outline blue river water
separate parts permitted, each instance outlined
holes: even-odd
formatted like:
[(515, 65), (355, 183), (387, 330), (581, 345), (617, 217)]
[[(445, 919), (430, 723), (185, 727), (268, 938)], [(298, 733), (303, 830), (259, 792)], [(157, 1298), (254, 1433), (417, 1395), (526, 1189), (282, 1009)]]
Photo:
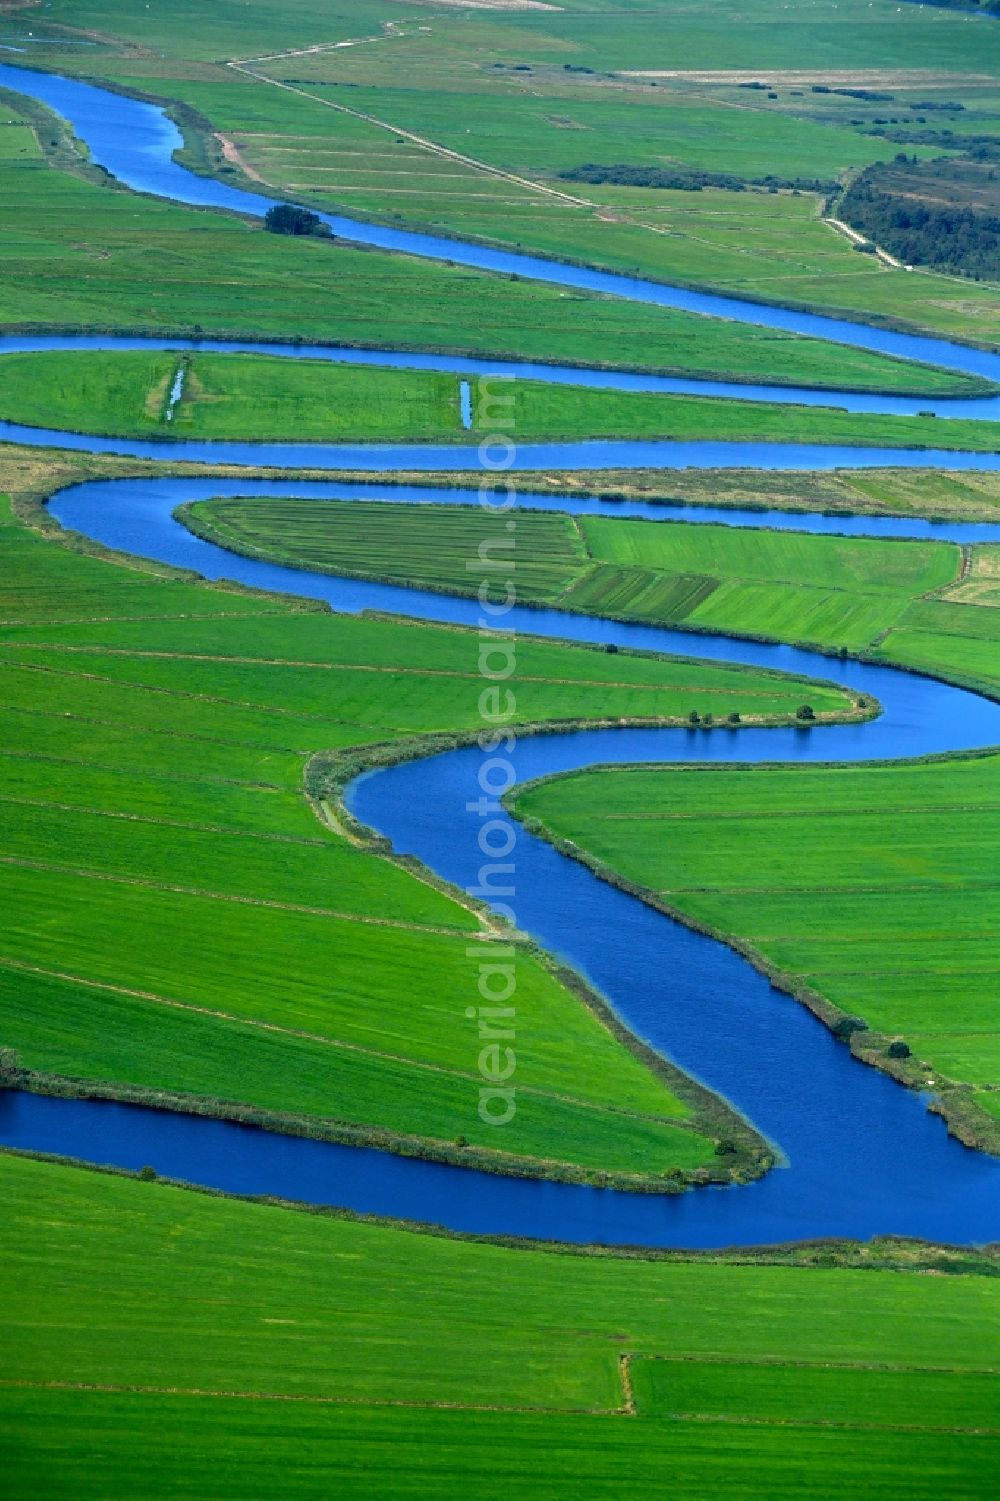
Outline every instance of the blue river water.
[[(611, 1243), (700, 1246), (762, 1243), (826, 1235), (904, 1234), (959, 1243), (993, 1241), (1000, 1231), (1000, 1164), (951, 1140), (921, 1098), (855, 1061), (802, 1007), (773, 988), (737, 955), (620, 893), (518, 826), (515, 910), (520, 925), (594, 981), (634, 1031), (742, 1110), (777, 1146), (785, 1163), (754, 1185), (661, 1197), (505, 1178), (138, 1107), (0, 1092), (0, 1143), (131, 1167), (152, 1163), (161, 1173), (236, 1192), (276, 1195), (449, 1225), (456, 1230)], [(505, 622), (520, 632), (763, 665), (840, 682), (880, 700), (884, 713), (870, 724), (813, 729), (715, 731), (628, 729), (560, 733), (521, 740), (514, 753), (519, 781), (595, 763), (670, 762), (852, 761), (901, 757), (1000, 744), (1000, 706), (961, 689), (869, 664), (841, 662), (796, 649), (518, 608)], [(343, 500), (355, 496), (468, 505), (471, 494), (391, 486), (195, 477), (86, 483), (60, 493), (50, 507), (62, 524), (114, 547), (253, 585), (323, 599), (342, 612), (371, 609), (476, 626), (480, 613), (474, 601), (300, 572), (236, 556), (192, 536), (172, 518), (178, 503), (211, 495), (268, 493)], [(480, 752), (467, 748), (366, 775), (352, 784), (347, 799), (357, 815), (460, 886), (473, 882), (480, 863), (476, 821), (464, 805), (476, 794)], [(194, 201), (233, 207), (232, 190), (191, 176), (164, 157), (176, 142), (161, 112), (83, 85), (0, 66), (0, 83), (29, 90), (69, 117), (99, 159), (136, 187)], [(729, 524), (979, 541), (1000, 538), (1000, 529), (901, 520), (677, 511), (632, 502), (615, 506), (614, 514), (724, 521)], [(830, 335), (829, 321), (629, 282), (655, 301), (677, 296), (707, 312), (749, 310), (776, 325)], [(374, 471), (439, 466), (438, 451), (359, 448), (339, 462)], [(923, 358), (996, 376), (997, 359), (927, 339)], [(896, 335), (843, 324), (844, 340), (899, 352)], [(738, 445), (760, 456), (738, 462), (784, 468), (790, 454), (779, 445)], [(521, 503), (567, 510), (595, 508), (601, 503), (532, 493)], [(360, 225), (367, 235), (419, 241), (414, 253), (440, 253), (440, 242)], [(246, 451), (245, 463), (274, 463), (272, 445), (194, 445)], [(541, 262), (549, 279), (601, 275)], [(447, 243), (449, 259), (500, 254)], [(879, 462), (870, 452), (847, 449), (839, 463)], [(910, 461), (937, 464), (926, 452)], [(66, 446), (67, 434), (45, 437)]]
[[(748, 1188), (708, 1190), (668, 1199), (502, 1178), (122, 1106), (9, 1095), (0, 1104), (0, 1140), (135, 1167), (150, 1161), (162, 1172), (238, 1192), (264, 1192), (443, 1223), (455, 1229), (571, 1240), (676, 1245), (744, 1244), (834, 1234), (864, 1237), (888, 1231), (963, 1242), (992, 1239), (1000, 1222), (1000, 1163), (961, 1148), (927, 1112), (924, 1101), (855, 1061), (806, 1010), (773, 988), (737, 955), (644, 907), (517, 827), (515, 907), (520, 925), (594, 981), (636, 1033), (733, 1102), (778, 1146), (787, 1164)], [(554, 610), (517, 609), (508, 624), (524, 633), (738, 661), (836, 680), (879, 699), (885, 711), (875, 722), (817, 730), (604, 730), (523, 738), (513, 754), (519, 780), (595, 763), (869, 760), (1000, 743), (1000, 706), (957, 688), (874, 665), (836, 661), (797, 649), (577, 617)], [(376, 610), (476, 626), (477, 602), (381, 584), (310, 574), (230, 554), (188, 533), (171, 514), (181, 502), (228, 493), (347, 500), (367, 487), (328, 483), (170, 478), (85, 483), (60, 493), (50, 506), (58, 521), (107, 545), (259, 587), (322, 599), (339, 611)], [(458, 885), (474, 883), (479, 863), (476, 820), (465, 807), (475, 797), (481, 752), (467, 748), (366, 775), (349, 788), (348, 803), (357, 815)], [(444, 490), (436, 498), (461, 505), (470, 496)], [(726, 520), (754, 526), (759, 516), (739, 514)], [(407, 498), (406, 489), (386, 487), (386, 498)], [(899, 521), (902, 531), (925, 524)]]
[[(663, 284), (443, 237), (388, 227), (334, 214), (320, 214), (334, 233), (357, 243), (616, 296), (819, 337), (1000, 380), (1000, 356), (933, 337), (895, 332), (816, 314)], [(191, 173), (172, 158), (183, 143), (180, 131), (162, 109), (81, 81), (0, 63), (0, 86), (27, 93), (70, 121), (77, 136), (87, 143), (92, 160), (135, 190), (178, 202), (260, 217), (275, 200)]]

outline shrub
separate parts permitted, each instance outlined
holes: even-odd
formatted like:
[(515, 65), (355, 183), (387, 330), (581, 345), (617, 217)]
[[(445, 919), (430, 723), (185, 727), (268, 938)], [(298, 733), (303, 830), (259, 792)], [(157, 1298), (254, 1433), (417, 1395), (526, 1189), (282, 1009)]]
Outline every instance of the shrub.
[(702, 717), (701, 722), (704, 727), (710, 727), (713, 723), (713, 715), (710, 713), (705, 713)]
[(609, 654), (617, 654), (619, 650), (618, 644), (611, 642), (605, 644), (605, 651)]
[(156, 1181), (158, 1175), (153, 1167), (149, 1165), (144, 1165), (140, 1170), (138, 1175), (141, 1181), (148, 1182)]
[(846, 1016), (839, 1019), (833, 1026), (833, 1033), (839, 1040), (848, 1041), (855, 1033), (867, 1030), (867, 1025), (862, 1019), (855, 1016)]
[(0, 1050), (0, 1088), (14, 1085), (22, 1078), (25, 1071), (19, 1053), (15, 1049), (3, 1046)]
[(734, 726), (741, 724), (741, 715), (735, 711), (728, 714), (727, 719), (727, 723)]
[(693, 726), (700, 724), (700, 717), (697, 711), (692, 711), (688, 717), (688, 722)]
[(813, 708), (807, 704), (803, 704), (796, 709), (796, 718), (804, 722), (812, 721), (816, 718)]
[(271, 207), (266, 213), (263, 221), (265, 229), (273, 233), (294, 236), (330, 236), (330, 230), (318, 215), (306, 209), (290, 204), (279, 204)]
[(908, 1044), (899, 1038), (891, 1042), (886, 1050), (886, 1055), (892, 1059), (904, 1059), (911, 1056), (911, 1050)]

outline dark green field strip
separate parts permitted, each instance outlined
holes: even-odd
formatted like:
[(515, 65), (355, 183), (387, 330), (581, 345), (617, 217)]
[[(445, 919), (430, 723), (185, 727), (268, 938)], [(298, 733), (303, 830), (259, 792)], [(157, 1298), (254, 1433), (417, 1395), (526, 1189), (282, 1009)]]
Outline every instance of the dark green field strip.
[(471, 1488), (518, 1499), (571, 1494), (578, 1501), (619, 1501), (624, 1492), (670, 1501), (703, 1501), (707, 1491), (755, 1501), (837, 1501), (860, 1489), (875, 1501), (978, 1501), (993, 1484), (997, 1462), (996, 1439), (886, 1432), (847, 1435), (820, 1429), (794, 1432), (757, 1427), (524, 1413), (429, 1410), (133, 1393), (10, 1389), (3, 1392), (6, 1468), (12, 1486), (28, 1495), (52, 1484), (81, 1501), (158, 1501), (166, 1489), (181, 1501), (242, 1501), (248, 1495), (327, 1500), (333, 1487), (363, 1489), (385, 1501), (462, 1501)]
[(284, 906), (389, 922), (479, 932), (480, 925), (472, 913), (390, 863), (372, 859), (370, 855), (329, 834), (313, 819), (318, 839), (301, 843), (212, 829), (191, 829), (141, 817), (10, 803), (1, 799), (0, 859), (45, 861), (61, 869), (143, 881), (169, 889), (183, 889), (265, 905)]
[[(50, 970), (65, 968), (85, 979), (161, 994), (251, 1020), (268, 1021), (409, 1058), (464, 1069), (474, 1064), (480, 1046), (463, 1013), (477, 993), (478, 954), (466, 952), (467, 938), (240, 903), (46, 869), (0, 864), (0, 886), (11, 913), (4, 941), (4, 956)], [(614, 1085), (607, 1077), (608, 1054), (616, 1052), (611, 1036), (583, 1005), (567, 1006), (565, 992), (530, 954), (516, 957), (518, 1001), (518, 1077), (526, 1084), (658, 1115), (675, 1113), (681, 1108), (642, 1064), (625, 1053)], [(135, 932), (143, 933), (141, 947), (131, 943)], [(58, 929), (52, 926), (52, 911), (59, 911)]]
[(682, 624), (706, 631), (744, 633), (861, 648), (892, 625), (909, 605), (906, 597), (868, 595), (792, 584), (747, 582), (661, 574), (641, 569), (610, 566), (598, 567), (559, 599), (560, 605), (591, 612)]
[(238, 551), (251, 547), (265, 554), (279, 553), (292, 567), (330, 569), (330, 545), (336, 539), (336, 568), (369, 574), (377, 566), (386, 578), (469, 590), (479, 582), (468, 566), (484, 558), (483, 576), (501, 576), (503, 563), (516, 568), (518, 592), (525, 598), (547, 600), (562, 591), (588, 557), (586, 548), (572, 519), (553, 513), (531, 518), (531, 553), (526, 559), (519, 555), (516, 535), (508, 535), (502, 523), (476, 508), (412, 507), (401, 529), (399, 505), (357, 502), (334, 509), (328, 505), (315, 510), (310, 502), (238, 499), (196, 504), (191, 509), (195, 520), (204, 516), (216, 541)]
[(669, 621), (682, 621), (692, 614), (699, 604), (719, 587), (719, 579), (696, 574), (663, 573), (640, 567), (594, 565), (559, 597), (559, 605), (587, 612)]
[(640, 1360), (631, 1363), (637, 1410), (642, 1416), (828, 1425), (883, 1429), (892, 1428), (971, 1431), (986, 1430), (1000, 1437), (1000, 1379), (997, 1374), (809, 1367), (795, 1364)]
[(563, 1097), (558, 1090), (520, 1086), (517, 1114), (501, 1134), (480, 1120), (476, 1108), (481, 1077), (475, 1070), (475, 1045), (469, 1051), (472, 1068), (415, 1062), (382, 1050), (330, 1039), (283, 1022), (216, 1013), (170, 996), (145, 995), (7, 964), (0, 955), (0, 1026), (6, 1045), (15, 1046), (40, 1074), (56, 1073), (82, 1082), (136, 1087), (151, 1104), (164, 1104), (182, 1079), (186, 1109), (254, 1108), (317, 1133), (368, 1132), (384, 1143), (391, 1135), (414, 1144), (468, 1142), (471, 1147), (508, 1155), (505, 1164), (516, 1169), (519, 1156), (552, 1161), (562, 1152), (570, 1166), (653, 1175), (677, 1166), (695, 1168), (711, 1161), (712, 1147), (697, 1133), (649, 1116)]

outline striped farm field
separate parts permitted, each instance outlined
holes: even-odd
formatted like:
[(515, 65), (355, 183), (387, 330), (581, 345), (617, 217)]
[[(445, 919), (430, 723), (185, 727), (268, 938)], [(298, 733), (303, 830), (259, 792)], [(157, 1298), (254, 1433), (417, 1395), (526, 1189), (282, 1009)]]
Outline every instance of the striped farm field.
[[(914, 600), (956, 584), (962, 569), (962, 551), (951, 543), (888, 541), (667, 522), (634, 521), (527, 511), (517, 513), (513, 549), (519, 598), (587, 613), (860, 649), (905, 616)], [(203, 502), (184, 509), (181, 517), (199, 533), (233, 550), (271, 558), (298, 567), (369, 576), (455, 592), (470, 592), (467, 561), (496, 528), (487, 515), (473, 507), (411, 506), (379, 502), (331, 502), (238, 498)]]

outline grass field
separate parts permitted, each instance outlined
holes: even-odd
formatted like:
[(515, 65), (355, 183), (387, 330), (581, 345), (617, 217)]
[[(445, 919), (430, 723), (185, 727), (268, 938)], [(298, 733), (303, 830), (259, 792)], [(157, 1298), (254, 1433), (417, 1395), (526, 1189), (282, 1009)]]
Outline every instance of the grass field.
[[(708, 630), (740, 632), (860, 650), (907, 615), (913, 600), (956, 583), (962, 566), (962, 552), (954, 544), (888, 541), (733, 528), (719, 525), (621, 520), (526, 511), (516, 514), (516, 573), (519, 599), (586, 613)], [(491, 528), (489, 518), (473, 507), (410, 506), (381, 502), (327, 502), (239, 498), (200, 502), (182, 513), (196, 532), (234, 550), (272, 558), (294, 566), (371, 576), (459, 593), (472, 593), (466, 562)]]
[[(337, 615), (56, 540), (38, 502), (74, 478), (156, 472), (154, 465), (2, 448), (0, 498), (0, 901), (0, 1048), (17, 1048), (35, 1087), (108, 1094), (496, 1169), (668, 1189), (725, 1175), (719, 1137), (738, 1140), (737, 1177), (763, 1166), (762, 1146), (723, 1106), (619, 1036), (598, 1003), (535, 950), (365, 836), (336, 801), (336, 773), (479, 730), (478, 636), (463, 630)], [(997, 1491), (997, 1257), (907, 1243), (821, 1244), (662, 1259), (489, 1244), (198, 1192), (0, 1152), (3, 1487), (15, 1498), (129, 1501), (331, 1497), (706, 1501), (979, 1501)], [(371, 0), (52, 1), (0, 9), (2, 57), (175, 101), (192, 167), (349, 213), (999, 346), (1000, 283), (901, 271), (853, 250), (811, 190), (650, 189), (560, 176), (586, 163), (830, 179), (902, 150), (925, 160), (1000, 134), (999, 23), (904, 0), (752, 0), (720, 8), (720, 0), (566, 0), (548, 9)], [(824, 1015), (862, 1018), (854, 1050), (939, 1095), (952, 1127), (983, 1147), (1000, 1140), (995, 940), (999, 755), (914, 766), (613, 772), (551, 781), (521, 800), (655, 898), (749, 949)], [(0, 327), (273, 337), (599, 364), (757, 381), (954, 395), (969, 382), (840, 347), (343, 245), (282, 240), (246, 223), (109, 189), (51, 116), (0, 96)], [(695, 629), (748, 631), (860, 653), (1000, 694), (1000, 548), (869, 542), (615, 520), (516, 512), (518, 592), (526, 601)], [(196, 355), (175, 417), (165, 420), (176, 355), (3, 359), (0, 414), (40, 425), (177, 437), (462, 438), (456, 378)], [(705, 663), (520, 640), (516, 725), (786, 718), (805, 700), (828, 717), (857, 711), (830, 686)], [(239, 550), (457, 592), (484, 537), (477, 511), (236, 500), (199, 506), (190, 519)], [(522, 385), (516, 388), (517, 437), (669, 436), (998, 447), (985, 427)], [(773, 476), (650, 472), (535, 476), (525, 484), (728, 504), (995, 519), (998, 476), (873, 472)], [(512, 940), (518, 982), (518, 1114), (501, 1133), (478, 1120), (479, 1042), (465, 1012), (497, 936)], [(906, 138), (947, 125), (949, 144)]]
[(712, 931), (735, 939), (769, 969), (871, 1028), (856, 1035), (854, 1046), (872, 1061), (882, 1060), (892, 1038), (903, 1037), (913, 1054), (898, 1070), (912, 1084), (932, 1083), (974, 1120), (979, 1109), (995, 1117), (1000, 1066), (995, 997), (1000, 955), (990, 935), (1000, 911), (995, 858), (1000, 759), (995, 757), (883, 768), (757, 769), (736, 773), (707, 769), (641, 769), (584, 773), (531, 788), (518, 798), (519, 813), (536, 818), (558, 838), (574, 840), (592, 858), (670, 909)]
[[(81, 164), (43, 111), (38, 128), (53, 161), (48, 162), (27, 124), (0, 127), (9, 154), (0, 158), (0, 189), (15, 229), (0, 243), (0, 324), (13, 329), (104, 329), (255, 336), (622, 366), (758, 380), (948, 394), (969, 389), (969, 380), (812, 340), (762, 330), (752, 334), (739, 325), (383, 252), (274, 236), (243, 220), (114, 191), (67, 168)], [(0, 118), (19, 119), (16, 108), (0, 104)]]
[[(377, 369), (252, 355), (152, 352), (91, 353), (75, 351), (4, 355), (0, 417), (36, 425), (117, 435), (208, 439), (470, 441), (461, 419), (460, 377), (423, 371)], [(472, 381), (473, 433), (492, 433), (501, 401), (506, 424), (521, 442), (615, 438), (824, 443), (994, 451), (1000, 443), (1000, 424), (973, 420), (888, 416), (839, 410), (686, 396), (609, 391), (517, 380), (508, 385), (490, 377)], [(177, 372), (183, 372), (184, 386), (179, 403), (171, 409), (169, 395)]]
[[(191, 1194), (183, 1190), (2, 1155), (4, 1256), (12, 1276), (4, 1307), (6, 1477), (18, 1495), (62, 1492), (86, 1498), (328, 1496), (333, 1489), (382, 1497), (467, 1496), (470, 1478), (484, 1495), (701, 1498), (717, 1482), (742, 1497), (835, 1497), (862, 1489), (875, 1497), (970, 1498), (988, 1495), (997, 1472), (994, 1320), (999, 1286), (986, 1261), (921, 1255), (919, 1248), (864, 1247), (857, 1260), (915, 1267), (909, 1272), (627, 1259), (514, 1250)], [(114, 1298), (104, 1296), (112, 1246)]]
[[(913, 1084), (932, 1077), (976, 1087), (973, 1117), (994, 1113), (1000, 1053), (991, 1013), (999, 960), (986, 939), (995, 896), (995, 797), (1000, 761), (985, 759), (907, 768), (725, 772), (660, 769), (577, 773), (519, 794), (517, 809), (662, 903), (716, 933), (736, 937), (768, 966), (846, 1014), (861, 1016), (882, 1044), (862, 1038), (857, 1045), (881, 1055), (895, 1033), (904, 1034), (916, 1060), (901, 1070)], [(517, 514), (517, 578), (520, 598), (594, 614), (709, 630), (728, 630), (847, 649), (996, 692), (1000, 548), (976, 547), (966, 560), (953, 544), (904, 542), (525, 512)], [(187, 515), (197, 531), (227, 546), (301, 567), (353, 572), (455, 592), (469, 592), (465, 561), (487, 533), (489, 523), (473, 508), (229, 498), (198, 504)], [(719, 702), (708, 696), (695, 708), (719, 718)], [(785, 819), (788, 838), (774, 840), (774, 817)]]
[[(193, 23), (186, 6), (151, 25), (143, 0), (119, 0), (107, 10), (64, 0), (33, 21), (32, 62), (104, 76), (124, 86), (182, 101), (209, 122), (207, 134), (190, 125), (193, 152), (220, 174), (244, 170), (281, 192), (366, 217), (442, 230), (671, 280), (716, 286), (756, 298), (819, 307), (995, 343), (999, 285), (905, 271), (855, 253), (848, 239), (821, 220), (819, 197), (809, 192), (677, 192), (568, 182), (558, 174), (591, 162), (719, 171), (742, 177), (832, 181), (905, 147), (912, 156), (946, 155), (970, 135), (996, 139), (1000, 130), (1000, 85), (992, 52), (994, 21), (932, 6), (896, 5), (893, 0), (843, 0), (835, 12), (820, 0), (788, 9), (782, 0), (754, 0), (720, 28), (713, 0), (638, 12), (623, 0), (597, 10), (587, 2), (541, 10), (412, 7), (390, 18), (377, 3), (331, 9), (314, 1), (274, 9), (229, 3), (213, 8), (212, 24)], [(75, 54), (57, 24), (67, 5), (78, 28), (93, 22), (104, 44)], [(957, 139), (939, 144), (933, 130), (944, 125)], [(8, 18), (11, 40), (24, 33), (23, 21)], [(226, 64), (249, 59), (242, 72)]]
[[(157, 576), (74, 553), (28, 531), (7, 512), (2, 532), (6, 566), (0, 608), (0, 691), (5, 709), (4, 824), (0, 878), (10, 919), (0, 964), (0, 1035), (35, 1070), (142, 1090), (175, 1092), (303, 1118), (320, 1132), (374, 1131), (419, 1138), (432, 1153), (498, 1148), (495, 1134), (475, 1117), (475, 1048), (464, 1024), (452, 1025), (478, 972), (467, 938), (481, 930), (476, 915), (395, 865), (326, 829), (302, 794), (303, 769), (314, 753), (478, 727), (477, 638), (463, 631), (330, 615), (259, 597)], [(502, 1145), (514, 1158), (557, 1158), (581, 1170), (654, 1172), (712, 1161), (697, 1103), (632, 1057), (528, 949), (519, 953), (525, 1105)], [(695, 702), (750, 717), (791, 716), (806, 691), (804, 682), (691, 661), (625, 655), (525, 641), (519, 656), (518, 722), (686, 717)], [(808, 685), (818, 711), (836, 715), (849, 706), (838, 692)]]
[[(854, 1049), (882, 1067), (892, 1035), (901, 1034), (914, 1054), (895, 1068), (909, 1083), (933, 1085), (972, 1140), (995, 1140), (1000, 1060), (994, 1008), (999, 959), (992, 938), (998, 896), (994, 853), (1000, 760), (987, 757), (908, 767), (785, 769), (607, 771), (542, 784), (519, 797), (518, 808), (672, 910), (744, 946), (790, 986), (842, 1014), (860, 1017), (872, 1031), (855, 1036)], [(996, 696), (1000, 692), (998, 548), (973, 548), (962, 580), (904, 601), (901, 590), (893, 624), (875, 629), (865, 645), (838, 622), (826, 644), (850, 645), (876, 660), (944, 678)], [(775, 634), (786, 637), (800, 631), (806, 591), (796, 591)], [(749, 596), (717, 594), (743, 618)], [(609, 523), (620, 554), (628, 523)], [(780, 819), (788, 837), (774, 841), (774, 818)]]

